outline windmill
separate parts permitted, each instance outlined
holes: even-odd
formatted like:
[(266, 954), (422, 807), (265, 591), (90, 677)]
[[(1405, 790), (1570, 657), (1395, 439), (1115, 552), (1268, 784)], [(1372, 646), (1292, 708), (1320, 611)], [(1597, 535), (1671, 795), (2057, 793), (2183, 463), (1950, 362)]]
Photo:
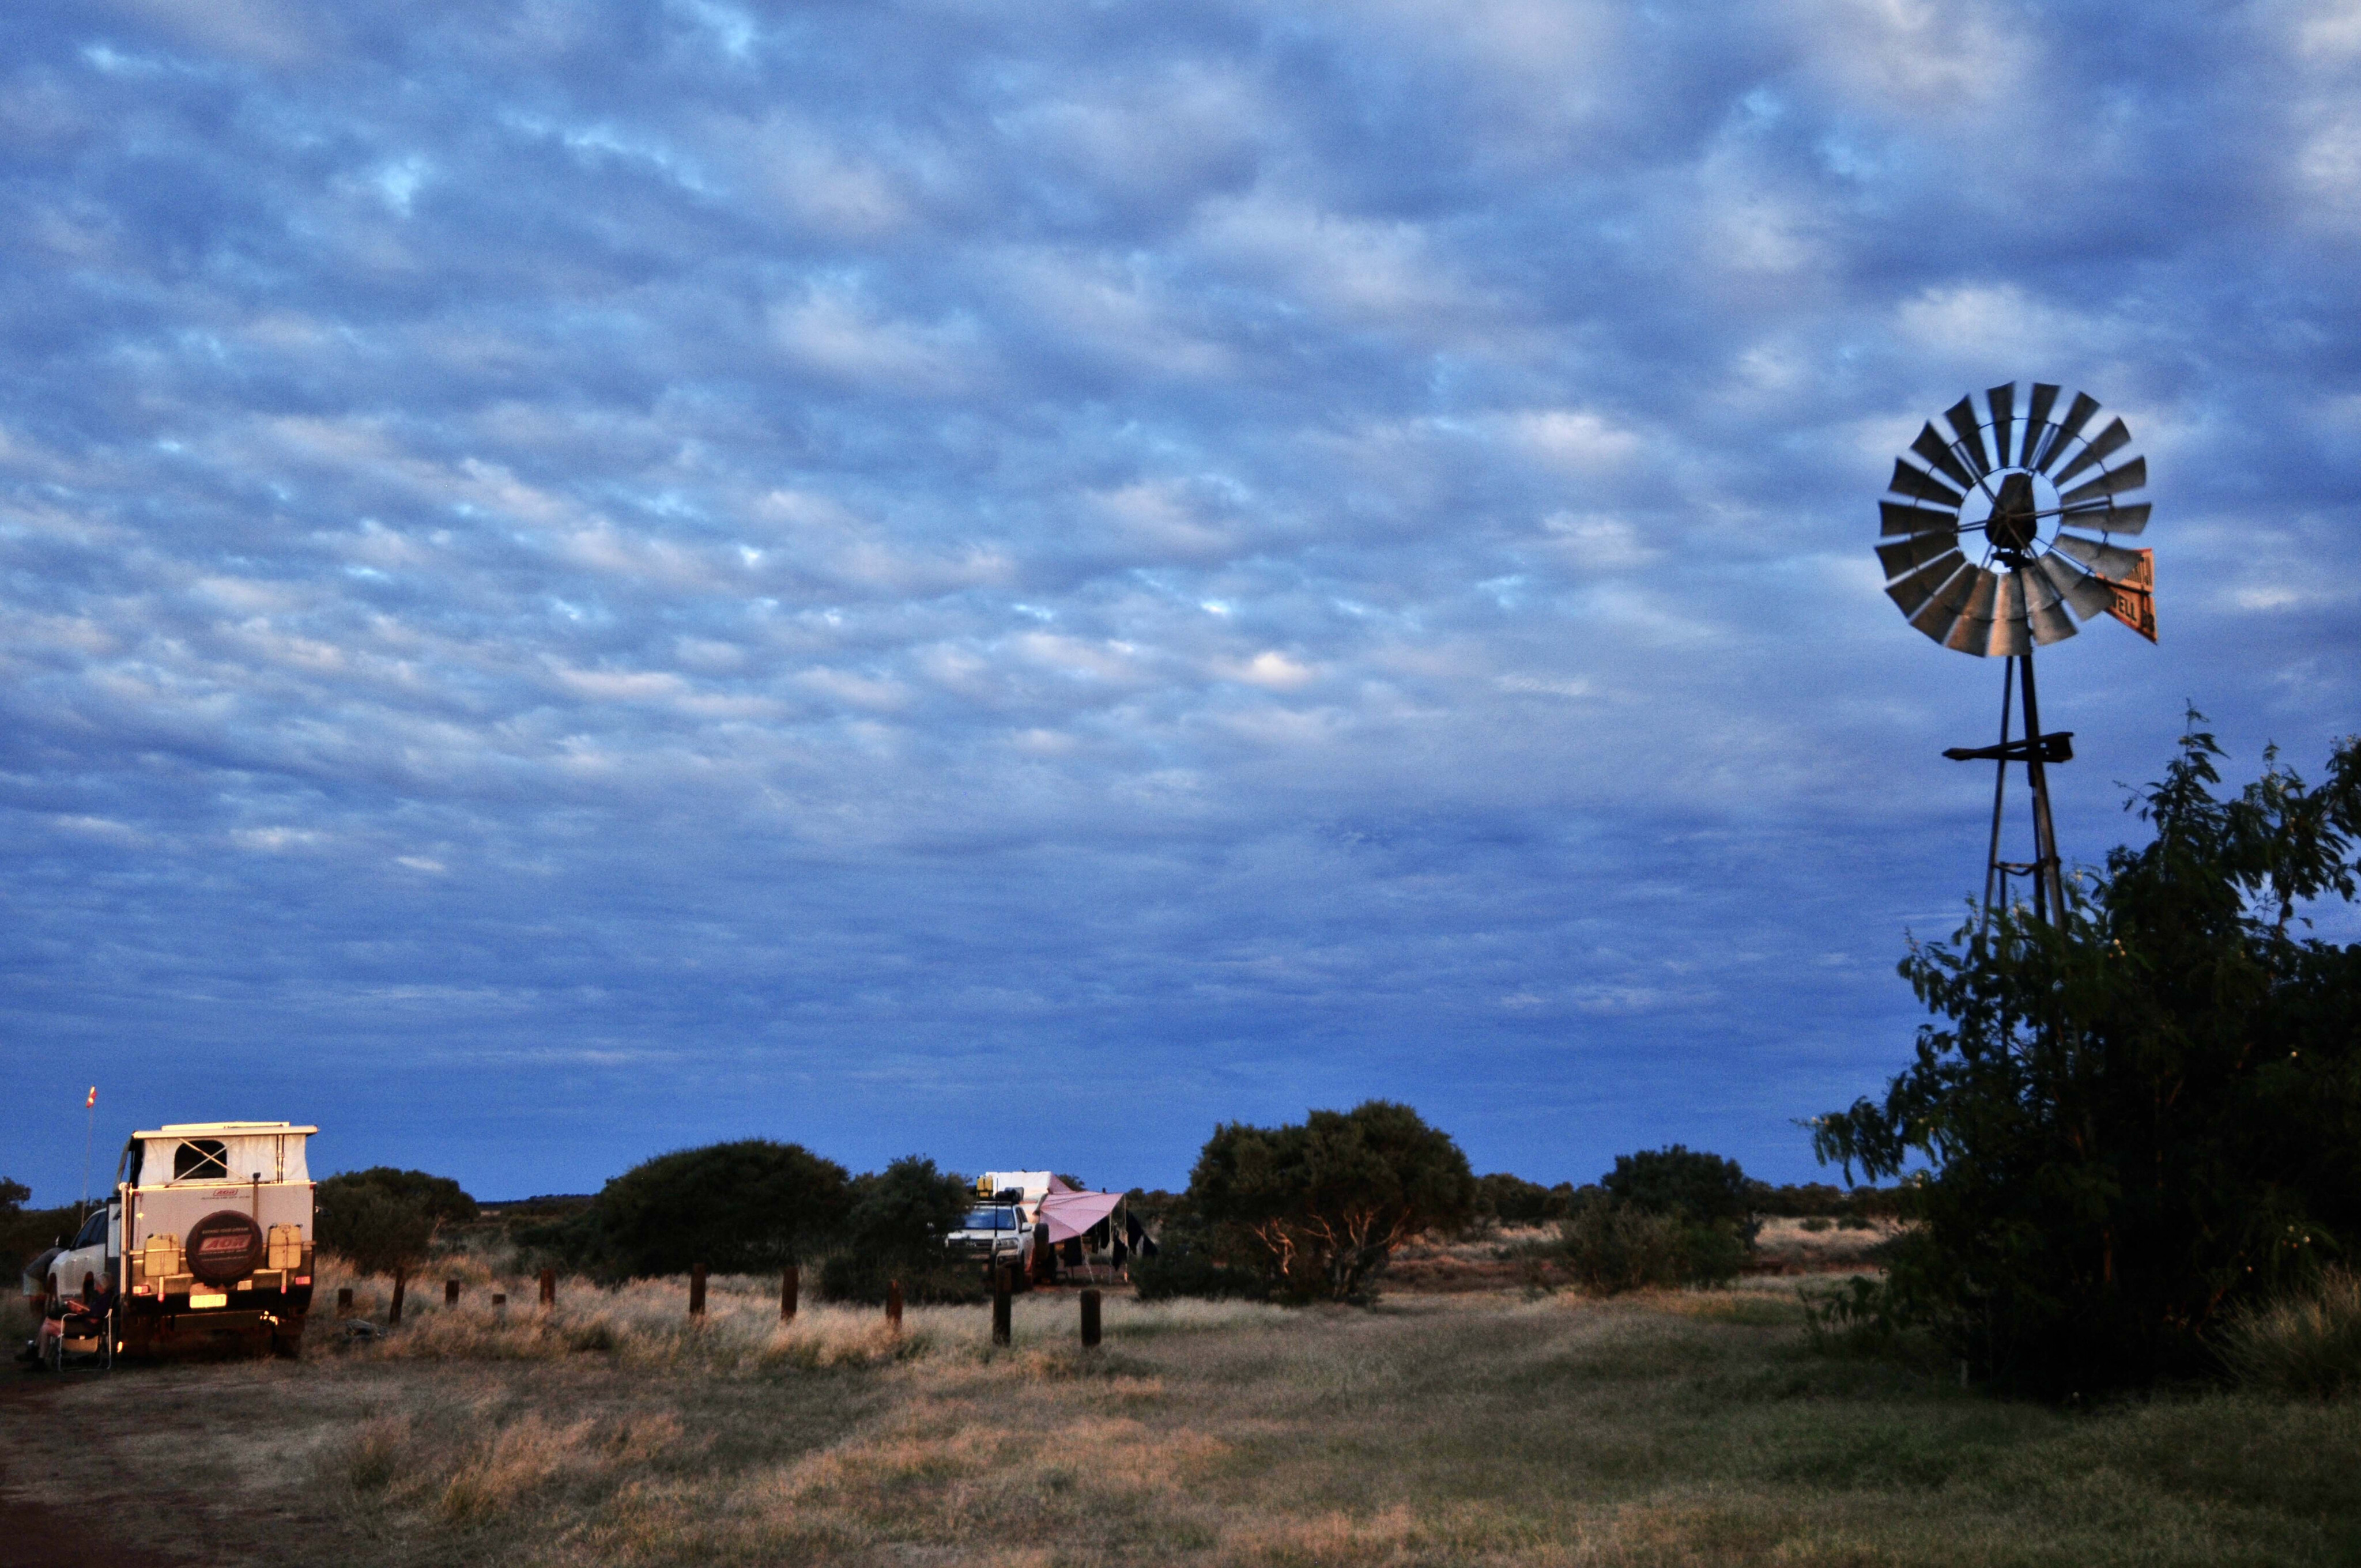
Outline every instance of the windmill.
[[(1880, 555), (1890, 596), (1914, 627), (1948, 649), (2007, 659), (1999, 744), (1946, 751), (1953, 761), (1993, 761), (1997, 766), (1982, 912), (2005, 900), (2012, 874), (2032, 879), (2035, 916), (2045, 922), (2063, 908), (2063, 890), (2045, 769), (2071, 759), (2071, 733), (2041, 731), (2034, 669), (2034, 649), (2077, 634), (2075, 620), (2107, 614), (2155, 642), (2152, 551), (2118, 546), (2114, 536), (2137, 537), (2148, 522), (2150, 504), (2121, 499), (2147, 485), (2145, 457), (2125, 455), (2133, 438), (2120, 417), (2090, 434), (2102, 405), (2079, 390), (2059, 416), (2059, 386), (2036, 382), (2020, 418), (2015, 382), (1987, 389), (1982, 411), (1968, 395), (1942, 414), (1948, 434), (1929, 421), (1896, 464), (1882, 510)], [(2022, 762), (2031, 797), (2035, 858), (2029, 862), (2004, 861), (2000, 851), (2008, 768)], [(2022, 692), (2022, 732), (2012, 739), (2012, 705)]]

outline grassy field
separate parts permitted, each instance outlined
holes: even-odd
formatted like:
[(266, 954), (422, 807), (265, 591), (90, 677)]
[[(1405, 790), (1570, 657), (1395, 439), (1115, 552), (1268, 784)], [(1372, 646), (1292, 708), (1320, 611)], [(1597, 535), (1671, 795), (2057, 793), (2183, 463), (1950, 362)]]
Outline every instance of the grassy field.
[(568, 1280), (557, 1310), (428, 1307), (386, 1342), (341, 1349), (324, 1319), (305, 1361), (155, 1367), (13, 1383), (6, 1477), (20, 1493), (77, 1498), (126, 1539), (198, 1560), (369, 1564), (1190, 1563), (1250, 1565), (1366, 1564), (2351, 1563), (2361, 1559), (2361, 1402), (2275, 1402), (2214, 1392), (2076, 1413), (1994, 1402), (1933, 1371), (1815, 1351), (1789, 1280), (1760, 1280), (1731, 1291), (1593, 1300), (1506, 1291), (1397, 1296), (1369, 1312), (1108, 1300), (1106, 1347), (1081, 1353), (1071, 1294), (1019, 1299), (1016, 1345), (994, 1352), (983, 1309), (913, 1309), (898, 1340), (874, 1313), (809, 1309), (782, 1332), (767, 1282), (717, 1281), (708, 1322), (690, 1328), (677, 1281), (603, 1292)]

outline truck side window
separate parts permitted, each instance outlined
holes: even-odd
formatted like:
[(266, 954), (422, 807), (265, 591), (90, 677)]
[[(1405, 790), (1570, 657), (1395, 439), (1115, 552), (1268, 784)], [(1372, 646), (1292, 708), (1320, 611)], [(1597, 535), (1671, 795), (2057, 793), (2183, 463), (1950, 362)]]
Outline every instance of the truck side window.
[(76, 1236), (72, 1247), (78, 1249), (104, 1243), (106, 1237), (108, 1218), (106, 1210), (102, 1206), (90, 1215)]
[(225, 1145), (219, 1140), (196, 1139), (183, 1142), (175, 1149), (173, 1180), (228, 1179)]

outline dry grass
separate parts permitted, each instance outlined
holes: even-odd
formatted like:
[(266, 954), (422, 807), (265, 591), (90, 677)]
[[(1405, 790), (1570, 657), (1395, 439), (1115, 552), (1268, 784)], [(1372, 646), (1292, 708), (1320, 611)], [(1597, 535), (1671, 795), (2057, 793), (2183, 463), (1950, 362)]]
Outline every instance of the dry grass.
[(2328, 1397), (2361, 1390), (2361, 1274), (2333, 1267), (2311, 1288), (2233, 1321), (2223, 1346), (2225, 1359), (2244, 1382), (2264, 1391), (2286, 1395)]
[[(1019, 1299), (1016, 1344), (995, 1351), (983, 1309), (912, 1309), (898, 1343), (875, 1314), (812, 1308), (783, 1333), (765, 1281), (715, 1281), (708, 1322), (687, 1326), (679, 1281), (601, 1291), (568, 1281), (555, 1313), (434, 1304), (387, 1342), (302, 1363), (149, 1370), (60, 1385), (64, 1422), (121, 1436), (60, 1462), (137, 1478), (162, 1519), (194, 1488), (304, 1522), (249, 1556), (346, 1564), (1198, 1563), (1248, 1568), (1357, 1564), (2331, 1563), (2361, 1559), (2361, 1404), (2212, 1396), (2077, 1415), (1993, 1402), (1893, 1365), (1813, 1354), (1789, 1282), (1756, 1279), (1733, 1291), (1643, 1294), (1606, 1302), (1464, 1294), (1399, 1299), (1372, 1312), (1108, 1299), (1106, 1348), (1078, 1350), (1071, 1295)], [(217, 1440), (196, 1449), (175, 1435), (203, 1426)]]

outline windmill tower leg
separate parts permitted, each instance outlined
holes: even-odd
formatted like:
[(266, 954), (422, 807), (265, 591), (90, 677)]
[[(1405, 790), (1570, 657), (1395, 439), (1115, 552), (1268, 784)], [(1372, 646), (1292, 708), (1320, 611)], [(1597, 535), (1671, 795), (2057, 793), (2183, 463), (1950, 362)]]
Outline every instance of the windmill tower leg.
[(2032, 653), (2019, 655), (2027, 741), (2027, 773), (2032, 794), (2036, 846), (2035, 874), (2035, 917), (2046, 924), (2063, 917), (2062, 881), (2041, 751), (2042, 743)]
[[(1980, 939), (1988, 927), (1993, 907), (2005, 900), (2007, 879), (2001, 854), (2007, 762), (2004, 753), (1996, 762), (1995, 784), (1986, 882), (1978, 932)], [(2012, 655), (2004, 669), (2004, 703), (1999, 740), (2004, 752), (2009, 740), (2015, 674)]]

